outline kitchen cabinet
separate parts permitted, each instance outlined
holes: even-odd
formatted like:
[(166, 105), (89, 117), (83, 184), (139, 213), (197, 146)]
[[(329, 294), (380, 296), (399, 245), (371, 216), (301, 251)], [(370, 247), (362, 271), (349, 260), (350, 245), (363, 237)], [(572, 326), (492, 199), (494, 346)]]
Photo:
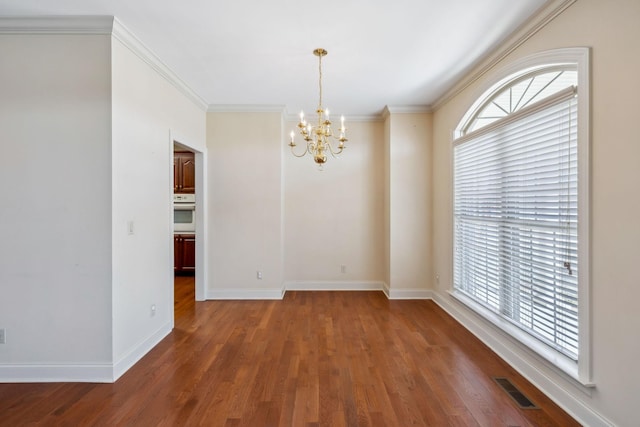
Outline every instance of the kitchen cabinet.
[(190, 273), (195, 272), (195, 234), (176, 234), (174, 237), (174, 273)]
[(195, 193), (195, 155), (191, 152), (174, 152), (174, 193)]

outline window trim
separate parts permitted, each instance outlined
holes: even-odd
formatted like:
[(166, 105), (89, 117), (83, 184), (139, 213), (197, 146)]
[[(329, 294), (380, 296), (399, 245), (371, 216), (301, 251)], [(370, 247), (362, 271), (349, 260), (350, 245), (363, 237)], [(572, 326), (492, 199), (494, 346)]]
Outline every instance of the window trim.
[[(590, 123), (591, 119), (590, 106), (590, 48), (577, 47), (551, 50), (534, 54), (515, 61), (497, 71), (492, 79), (478, 91), (471, 105), (462, 116), (452, 134), (451, 148), (464, 137), (464, 130), (489, 98), (503, 87), (534, 71), (551, 67), (571, 64), (575, 66), (578, 72), (578, 121), (577, 125), (578, 151), (578, 213), (580, 220), (578, 224), (578, 251), (580, 262), (578, 289), (579, 358), (577, 363), (566, 363), (559, 357), (559, 353), (550, 348), (541, 349), (529, 343), (527, 338), (521, 337), (519, 333), (512, 333), (506, 321), (495, 321), (499, 318), (484, 313), (489, 311), (454, 289), (452, 281), (449, 293), (458, 300), (492, 324), (507, 332), (527, 348), (539, 355), (573, 379), (587, 387), (593, 387), (591, 367), (592, 350), (591, 343), (590, 230), (590, 178), (589, 172), (591, 167), (590, 154)], [(451, 232), (452, 251), (451, 260), (455, 257), (454, 251), (455, 231), (452, 227)], [(451, 152), (451, 180), (453, 184), (454, 164), (453, 149)], [(451, 266), (451, 277), (453, 277), (455, 267), (452, 261)], [(455, 200), (451, 197), (451, 215), (453, 216), (453, 205)]]

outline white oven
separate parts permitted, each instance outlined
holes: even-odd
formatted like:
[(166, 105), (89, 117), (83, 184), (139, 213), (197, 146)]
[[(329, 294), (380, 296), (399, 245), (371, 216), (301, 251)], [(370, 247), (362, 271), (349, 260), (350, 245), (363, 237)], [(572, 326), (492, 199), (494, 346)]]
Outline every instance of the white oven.
[(174, 232), (187, 233), (195, 233), (195, 194), (174, 194)]

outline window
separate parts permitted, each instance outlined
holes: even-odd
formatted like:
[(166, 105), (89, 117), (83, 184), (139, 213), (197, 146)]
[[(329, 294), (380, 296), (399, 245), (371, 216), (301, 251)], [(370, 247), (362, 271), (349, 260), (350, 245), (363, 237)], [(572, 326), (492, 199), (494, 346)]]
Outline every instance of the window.
[[(588, 360), (588, 316), (587, 292), (588, 274), (588, 206), (586, 186), (588, 182), (588, 132), (584, 131), (588, 112), (581, 97), (589, 94), (581, 89), (580, 72), (588, 69), (579, 62), (552, 62), (527, 67), (508, 75), (477, 100), (460, 124), (454, 144), (454, 294), (545, 357), (582, 382), (589, 376), (584, 359)], [(537, 57), (538, 62), (549, 58)]]
[(536, 70), (518, 77), (499, 90), (485, 101), (464, 128), (464, 134), (470, 133), (509, 115), (568, 87), (577, 86), (577, 72), (574, 66), (563, 66), (549, 67), (542, 70)]

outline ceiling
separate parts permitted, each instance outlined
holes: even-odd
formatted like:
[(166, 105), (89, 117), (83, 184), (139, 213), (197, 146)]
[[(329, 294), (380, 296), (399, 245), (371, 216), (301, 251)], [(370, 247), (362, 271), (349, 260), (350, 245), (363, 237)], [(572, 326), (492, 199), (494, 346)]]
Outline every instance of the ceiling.
[(323, 60), (323, 101), (332, 113), (363, 117), (379, 115), (386, 106), (426, 106), (435, 102), (477, 61), (493, 49), (545, 4), (547, 0), (328, 0), (316, 3), (291, 0), (193, 0), (180, 2), (173, 0), (0, 0), (0, 15), (113, 15), (134, 34), (211, 107), (284, 106), (290, 115), (303, 109), (309, 112), (316, 110), (318, 99), (318, 58), (311, 53), (317, 47), (325, 48), (329, 53)]

